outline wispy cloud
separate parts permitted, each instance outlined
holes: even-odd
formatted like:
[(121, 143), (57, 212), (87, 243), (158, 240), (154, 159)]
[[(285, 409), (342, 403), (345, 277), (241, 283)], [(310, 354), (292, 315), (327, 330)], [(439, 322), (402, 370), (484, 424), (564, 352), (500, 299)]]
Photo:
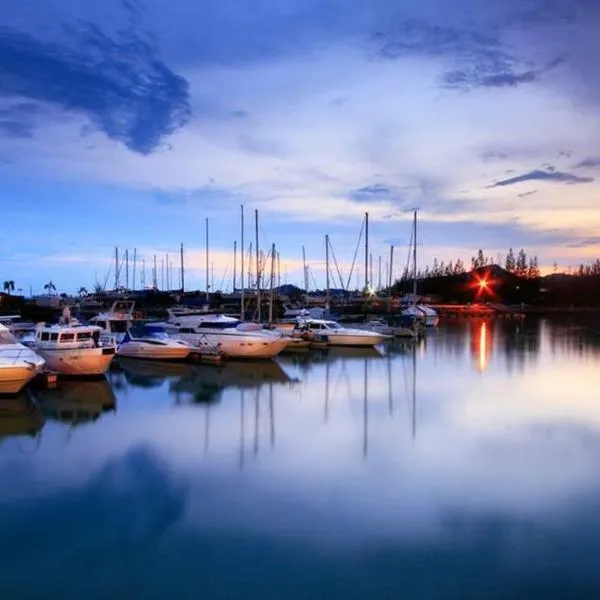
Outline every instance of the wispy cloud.
[(556, 58), (543, 68), (523, 70), (517, 67), (517, 59), (504, 57), (486, 64), (485, 62), (476, 62), (468, 67), (447, 72), (443, 78), (445, 87), (468, 90), (479, 87), (495, 88), (516, 87), (522, 84), (532, 83), (540, 79), (544, 74), (560, 65), (565, 60), (561, 57)]
[(570, 184), (578, 184), (589, 183), (595, 180), (591, 177), (582, 177), (569, 173), (557, 171), (539, 170), (534, 170), (524, 174), (495, 182), (487, 187), (493, 188), (513, 185), (529, 181), (545, 181)]
[(594, 168), (600, 166), (600, 157), (592, 157), (583, 160), (574, 166), (574, 168)]
[[(7, 28), (0, 28), (0, 97), (21, 97), (58, 106), (66, 111), (83, 113), (89, 117), (93, 124), (111, 138), (123, 142), (130, 150), (147, 155), (156, 148), (163, 137), (183, 126), (190, 119), (187, 80), (171, 71), (160, 59), (154, 47), (135, 30), (128, 30), (111, 38), (93, 24), (82, 24), (68, 30), (61, 44), (40, 41), (29, 35)], [(3, 128), (14, 134), (31, 133), (24, 125), (9, 125)]]
[(521, 198), (534, 195), (538, 192), (537, 188), (536, 190), (532, 190), (518, 194), (518, 197), (522, 197)]

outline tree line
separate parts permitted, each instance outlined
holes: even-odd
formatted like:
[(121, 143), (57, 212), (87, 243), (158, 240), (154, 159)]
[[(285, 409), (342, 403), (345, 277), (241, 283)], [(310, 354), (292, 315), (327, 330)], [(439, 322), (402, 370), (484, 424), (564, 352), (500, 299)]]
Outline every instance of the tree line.
[[(476, 255), (471, 257), (470, 270), (474, 270), (489, 266), (497, 265), (502, 267), (507, 271), (525, 279), (535, 279), (540, 277), (540, 270), (537, 256), (528, 257), (526, 252), (521, 248), (515, 256), (513, 248), (510, 248), (505, 257), (504, 265), (498, 265), (498, 261), (490, 257), (485, 255), (483, 250), (479, 249)], [(423, 269), (417, 272), (417, 279), (428, 279), (453, 276), (465, 274), (467, 271), (466, 267), (462, 259), (452, 260), (445, 262), (434, 258), (432, 265), (428, 265)], [(403, 274), (401, 281), (406, 281), (412, 279), (413, 275), (407, 268)], [(600, 261), (598, 261), (598, 268), (600, 271)]]

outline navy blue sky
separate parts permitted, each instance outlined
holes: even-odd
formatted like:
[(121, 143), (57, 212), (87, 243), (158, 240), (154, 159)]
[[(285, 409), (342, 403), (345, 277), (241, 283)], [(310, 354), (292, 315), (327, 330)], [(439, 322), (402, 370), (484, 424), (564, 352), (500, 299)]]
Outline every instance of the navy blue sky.
[(0, 29), (0, 199), (4, 220), (0, 270), (20, 288), (39, 290), (50, 277), (65, 291), (106, 279), (115, 244), (150, 260), (154, 253), (175, 255), (181, 241), (187, 246), (191, 284), (203, 286), (204, 218), (210, 218), (215, 284), (231, 278), (233, 240), (239, 240), (239, 206), (245, 204), (247, 217), (246, 243), (252, 238), (252, 210), (261, 211), (261, 245), (278, 244), (286, 280), (299, 282), (302, 244), (306, 246), (316, 282), (323, 281), (324, 233), (329, 233), (343, 271), (348, 272), (364, 212), (370, 211), (373, 253), (388, 258), (390, 242), (401, 246), (396, 268), (401, 272), (410, 234), (410, 209), (420, 208), (420, 260), (468, 258), (480, 247), (493, 258), (513, 245), (539, 255), (542, 266), (577, 264), (599, 254), (600, 212), (597, 201), (600, 149), (599, 3), (588, 0), (508, 0), (491, 7), (475, 0), (371, 1), (309, 0), (182, 1), (150, 0), (83, 3), (76, 0), (7, 0)]

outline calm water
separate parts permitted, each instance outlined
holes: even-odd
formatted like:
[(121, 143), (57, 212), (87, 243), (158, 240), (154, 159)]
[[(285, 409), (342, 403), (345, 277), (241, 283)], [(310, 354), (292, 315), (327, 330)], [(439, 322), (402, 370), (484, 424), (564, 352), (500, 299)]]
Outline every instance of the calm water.
[(25, 396), (0, 403), (0, 598), (372, 598), (600, 598), (600, 328), (537, 321), (524, 323), (475, 321), (443, 327), (415, 347), (395, 344), (377, 352), (352, 349), (284, 356), (275, 363), (230, 363), (221, 367), (120, 361), (105, 382), (64, 382), (57, 391), (35, 392), (36, 405)]

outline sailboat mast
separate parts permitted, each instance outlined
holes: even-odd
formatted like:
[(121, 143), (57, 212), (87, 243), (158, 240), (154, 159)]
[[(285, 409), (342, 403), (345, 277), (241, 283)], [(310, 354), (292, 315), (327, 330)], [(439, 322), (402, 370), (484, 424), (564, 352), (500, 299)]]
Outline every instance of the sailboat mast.
[(244, 297), (245, 293), (244, 276), (244, 267), (245, 269), (244, 260), (244, 256), (245, 252), (244, 245), (244, 207), (245, 206), (241, 205), (241, 242), (240, 246), (241, 250), (241, 272), (240, 276), (241, 280), (241, 289), (240, 312), (240, 317), (243, 322), (244, 319)]
[(380, 254), (378, 257), (378, 291), (380, 291), (382, 287), (382, 258)]
[(413, 292), (413, 304), (416, 304), (417, 286), (417, 212), (415, 209), (414, 213), (413, 230)]
[(273, 323), (273, 302), (274, 298), (273, 297), (274, 286), (275, 264), (275, 245), (273, 242), (271, 252), (271, 261), (270, 284), (269, 312), (269, 323)]
[(183, 243), (181, 243), (180, 248), (180, 260), (181, 282), (181, 291), (183, 294), (185, 288), (184, 283), (184, 248)]
[(394, 251), (394, 247), (392, 244), (390, 247), (390, 259), (389, 263), (388, 284), (389, 288), (388, 289), (388, 310), (391, 311), (392, 288), (393, 284), (393, 265)]
[(126, 249), (125, 252), (125, 257), (126, 273), (125, 277), (126, 277), (125, 281), (125, 285), (126, 289), (129, 289), (129, 266), (128, 249)]
[(137, 254), (137, 250), (138, 249), (134, 248), (133, 263), (133, 282), (132, 287), (134, 291), (136, 288), (136, 270)]
[(154, 289), (158, 289), (158, 279), (157, 264), (157, 260), (156, 255), (155, 253), (153, 257), (154, 261), (153, 281), (153, 285)]
[(277, 252), (277, 282), (278, 294), (282, 293), (281, 292), (280, 287), (281, 289), (281, 271), (280, 254), (281, 253)]
[(329, 238), (328, 234), (325, 235), (326, 257), (326, 309), (329, 310), (330, 302), (330, 291), (329, 268)]
[(258, 211), (259, 210), (255, 209), (255, 232), (256, 254), (256, 292), (257, 310), (257, 314), (258, 322), (262, 321), (261, 320), (261, 308), (260, 285), (261, 276), (260, 269), (260, 263), (259, 240), (259, 230)]
[(368, 289), (369, 283), (369, 215), (367, 211), (365, 214), (365, 276), (365, 293)]
[(234, 240), (233, 265), (233, 290), (232, 288), (233, 293), (235, 293), (236, 287), (237, 265), (237, 242), (238, 241)]
[(142, 289), (145, 289), (146, 276), (145, 269), (145, 258), (142, 258), (142, 266), (141, 279), (141, 283)]
[(166, 289), (169, 290), (170, 289), (169, 278), (169, 259), (168, 254), (165, 254), (165, 259), (166, 285)]
[(303, 266), (304, 285), (305, 299), (305, 305), (307, 304), (308, 300), (308, 272), (306, 262), (306, 257), (305, 248), (306, 247), (302, 246)]
[(209, 291), (210, 287), (209, 278), (209, 221), (206, 217), (205, 224), (205, 277), (206, 281), (205, 285), (206, 289), (205, 291), (206, 297), (206, 301), (209, 302)]
[(119, 285), (119, 256), (118, 247), (115, 247), (115, 283), (114, 288), (115, 286), (115, 291), (118, 289)]

